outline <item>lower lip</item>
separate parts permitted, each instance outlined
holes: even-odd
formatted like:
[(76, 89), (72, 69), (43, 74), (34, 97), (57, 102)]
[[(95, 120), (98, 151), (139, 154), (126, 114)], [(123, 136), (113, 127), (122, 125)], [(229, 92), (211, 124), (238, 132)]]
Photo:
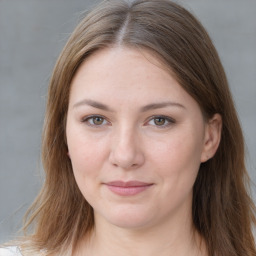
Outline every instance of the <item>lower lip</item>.
[(136, 195), (146, 190), (152, 186), (151, 183), (150, 185), (140, 186), (128, 187), (124, 187), (108, 185), (106, 186), (110, 189), (109, 190), (118, 195), (123, 196), (131, 196)]

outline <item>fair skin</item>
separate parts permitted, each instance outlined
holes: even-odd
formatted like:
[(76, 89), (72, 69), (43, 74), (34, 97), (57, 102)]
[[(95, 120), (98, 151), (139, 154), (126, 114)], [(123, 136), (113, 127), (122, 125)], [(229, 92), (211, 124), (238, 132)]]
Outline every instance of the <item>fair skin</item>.
[(158, 59), (148, 51), (144, 50), (140, 51), (122, 47), (115, 47), (98, 51), (91, 56), (81, 65), (72, 82), (69, 103), (66, 131), (69, 154), (77, 183), (84, 197), (94, 209), (95, 219), (95, 227), (89, 240), (84, 239), (77, 248), (75, 255), (106, 256), (128, 256), (156, 255), (160, 256), (207, 255), (204, 244), (194, 229), (192, 219), (192, 189), (201, 163), (206, 161), (213, 156), (217, 149), (220, 140), (221, 118), (216, 113), (211, 120), (205, 121), (197, 103), (177, 82)]

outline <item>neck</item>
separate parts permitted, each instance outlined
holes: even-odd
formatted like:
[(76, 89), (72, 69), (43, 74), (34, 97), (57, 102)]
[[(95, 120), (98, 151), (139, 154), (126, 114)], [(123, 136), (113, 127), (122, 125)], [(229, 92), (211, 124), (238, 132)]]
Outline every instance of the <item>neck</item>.
[(134, 229), (124, 229), (110, 224), (99, 218), (95, 226), (93, 233), (89, 239), (85, 240), (81, 243), (77, 252), (76, 256), (82, 256), (86, 255), (95, 256), (111, 256), (115, 255), (124, 256), (156, 256), (154, 255), (163, 256), (183, 256), (187, 255), (194, 256), (205, 256), (207, 255), (203, 241), (194, 228), (192, 222), (192, 216), (184, 218), (184, 216), (176, 216), (178, 217), (167, 222), (159, 223), (153, 227), (146, 227)]

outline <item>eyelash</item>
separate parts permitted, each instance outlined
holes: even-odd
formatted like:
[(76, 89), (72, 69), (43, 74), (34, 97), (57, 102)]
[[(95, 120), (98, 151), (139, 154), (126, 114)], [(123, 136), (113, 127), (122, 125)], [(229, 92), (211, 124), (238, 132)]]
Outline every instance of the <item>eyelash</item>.
[[(165, 128), (170, 126), (171, 125), (176, 123), (177, 122), (173, 119), (167, 116), (162, 115), (158, 115), (154, 116), (151, 116), (145, 124), (149, 124), (152, 121), (155, 123), (151, 125), (156, 127), (162, 129), (160, 128)], [(89, 126), (93, 127), (98, 128), (105, 125), (109, 123), (109, 122), (104, 116), (98, 115), (91, 115), (82, 119), (82, 123), (86, 123)], [(103, 123), (100, 124), (90, 123), (91, 120), (93, 123), (96, 118), (102, 119)], [(162, 125), (157, 125), (156, 123), (156, 119), (162, 119), (164, 120), (164, 124)]]
[[(156, 126), (158, 128), (165, 128), (170, 126), (171, 125), (176, 123), (176, 121), (174, 119), (167, 116), (161, 115), (158, 115), (150, 117), (148, 121), (145, 123), (150, 123), (148, 122), (152, 121), (154, 122), (153, 126)], [(156, 119), (162, 119), (164, 120), (164, 124), (162, 125), (157, 125), (155, 122)]]
[(86, 123), (89, 127), (90, 126), (97, 128), (102, 126), (106, 124), (104, 123), (105, 124), (100, 124), (90, 123), (90, 119), (93, 122), (93, 120), (96, 120), (94, 119), (99, 118), (103, 120), (103, 122), (108, 122), (106, 118), (104, 116), (98, 115), (90, 115), (92, 116), (88, 116), (82, 119), (82, 123)]

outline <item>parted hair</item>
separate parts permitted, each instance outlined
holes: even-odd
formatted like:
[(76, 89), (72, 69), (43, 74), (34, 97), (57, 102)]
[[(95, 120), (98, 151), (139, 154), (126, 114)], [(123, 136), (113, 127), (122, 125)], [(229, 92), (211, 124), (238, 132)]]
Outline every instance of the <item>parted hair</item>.
[(49, 84), (48, 97), (42, 141), (42, 161), (45, 174), (45, 181), (41, 191), (27, 214), (24, 228), (25, 232), (23, 247), (24, 253), (44, 251), (46, 255), (68, 254), (85, 235), (89, 236), (94, 226), (93, 210), (81, 193), (75, 181), (70, 160), (67, 156), (66, 134), (65, 129), (71, 82), (79, 66), (94, 52), (107, 47), (122, 46), (139, 49), (146, 49), (157, 55), (170, 70), (180, 84), (198, 103), (206, 119), (210, 118), (216, 113), (221, 114), (223, 124), (220, 144), (215, 156), (206, 162), (201, 164), (198, 175), (193, 188), (193, 201), (192, 210), (194, 226), (206, 243), (209, 256), (256, 256), (256, 251), (252, 228), (255, 223), (255, 208), (249, 193), (250, 182), (245, 165), (244, 140), (224, 70), (214, 46), (206, 31), (197, 19), (189, 12), (178, 4), (168, 0), (139, 0), (133, 1), (112, 0), (104, 1), (85, 16), (70, 37), (58, 59)]

